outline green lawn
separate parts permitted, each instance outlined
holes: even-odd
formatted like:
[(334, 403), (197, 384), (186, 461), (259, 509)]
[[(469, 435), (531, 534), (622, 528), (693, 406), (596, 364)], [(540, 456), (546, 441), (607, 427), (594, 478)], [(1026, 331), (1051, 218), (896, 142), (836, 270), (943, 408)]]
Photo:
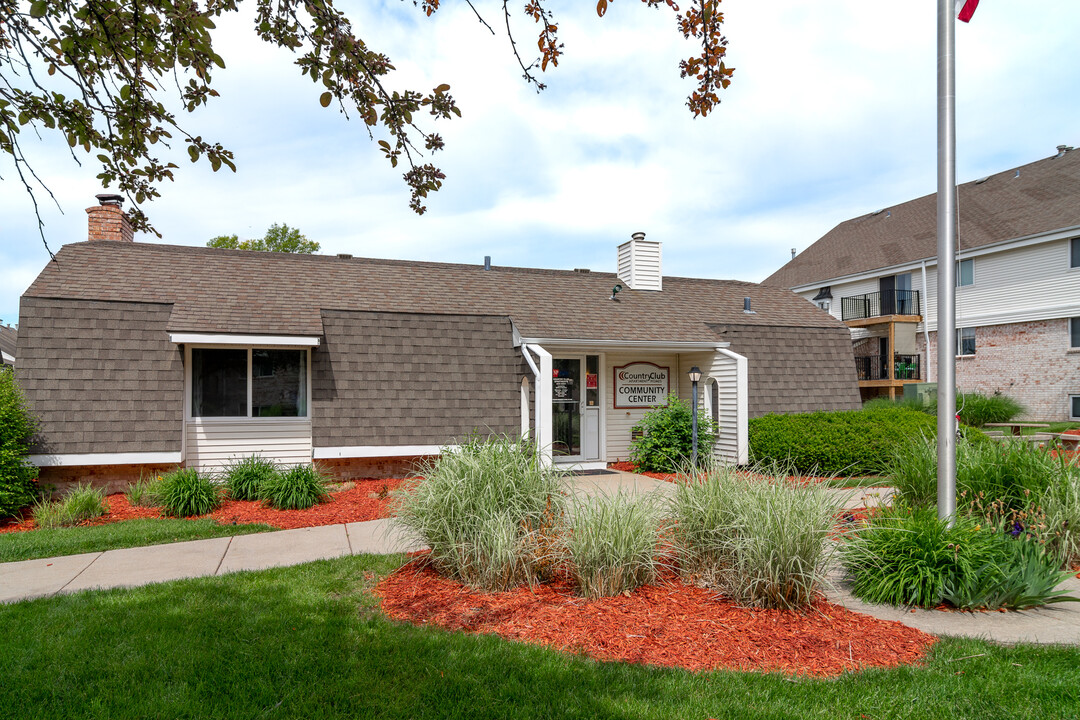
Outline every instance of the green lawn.
[(6, 562), (101, 551), (119, 548), (135, 547), (209, 538), (273, 531), (277, 528), (262, 524), (222, 525), (211, 519), (188, 520), (163, 518), (159, 519), (137, 519), (95, 526), (36, 530), (0, 534), (0, 562)]
[(682, 671), (600, 662), (486, 636), (471, 636), (389, 622), (380, 615), (366, 591), (378, 575), (392, 570), (403, 557), (358, 556), (280, 569), (32, 601), (0, 607), (0, 706), (8, 718), (575, 718), (875, 718), (1002, 718), (1075, 718), (1080, 710), (1080, 651), (1074, 648), (1003, 648), (977, 641), (941, 641), (927, 667), (868, 671), (831, 680), (810, 680), (752, 673), (720, 672), (696, 675)]

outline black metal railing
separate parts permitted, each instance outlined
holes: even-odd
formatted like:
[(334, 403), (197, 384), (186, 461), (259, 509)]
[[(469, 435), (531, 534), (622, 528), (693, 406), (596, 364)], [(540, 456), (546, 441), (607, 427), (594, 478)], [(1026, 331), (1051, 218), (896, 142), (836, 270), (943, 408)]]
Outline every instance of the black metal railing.
[(895, 290), (885, 293), (877, 292), (841, 298), (843, 321), (894, 315), (921, 315), (921, 303), (919, 291), (903, 290)]
[(858, 379), (860, 381), (893, 379), (900, 380), (921, 380), (920, 355), (893, 355), (893, 378), (888, 377), (887, 356), (872, 355), (855, 357)]

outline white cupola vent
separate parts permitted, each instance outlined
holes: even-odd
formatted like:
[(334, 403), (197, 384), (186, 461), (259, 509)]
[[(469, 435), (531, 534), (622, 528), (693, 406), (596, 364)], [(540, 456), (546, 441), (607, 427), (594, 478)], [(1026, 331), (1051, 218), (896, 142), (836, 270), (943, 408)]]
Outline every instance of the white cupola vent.
[(662, 291), (661, 256), (661, 242), (645, 241), (645, 233), (638, 232), (633, 234), (631, 239), (618, 247), (617, 273), (619, 278), (629, 289), (636, 290)]

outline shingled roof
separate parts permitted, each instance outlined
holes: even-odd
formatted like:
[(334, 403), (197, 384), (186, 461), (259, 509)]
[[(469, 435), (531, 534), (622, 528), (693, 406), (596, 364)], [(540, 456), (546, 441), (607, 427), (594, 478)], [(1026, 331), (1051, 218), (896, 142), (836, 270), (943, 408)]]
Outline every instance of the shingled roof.
[[(15, 327), (10, 326), (0, 323), (0, 351), (8, 356), (14, 358), (16, 351), (17, 331)], [(1, 365), (6, 363), (0, 362)]]
[[(958, 186), (959, 248), (963, 250), (1080, 226), (1080, 150), (1069, 150), (1039, 161)], [(936, 257), (936, 193), (843, 222), (765, 280), (763, 284), (791, 288), (821, 283), (834, 279)]]
[[(637, 341), (692, 342), (723, 340), (709, 324), (828, 328), (839, 322), (788, 290), (743, 282), (665, 277), (663, 292), (625, 290), (610, 300), (617, 277), (610, 273), (495, 267), (487, 271), (481, 266), (288, 254), (112, 241), (92, 241), (65, 245), (25, 293), (26, 297), (62, 299), (164, 303), (172, 306), (167, 328), (171, 332), (296, 335), (322, 336), (321, 310), (395, 311), (509, 316), (524, 337)], [(754, 314), (743, 313), (743, 297), (750, 297)]]

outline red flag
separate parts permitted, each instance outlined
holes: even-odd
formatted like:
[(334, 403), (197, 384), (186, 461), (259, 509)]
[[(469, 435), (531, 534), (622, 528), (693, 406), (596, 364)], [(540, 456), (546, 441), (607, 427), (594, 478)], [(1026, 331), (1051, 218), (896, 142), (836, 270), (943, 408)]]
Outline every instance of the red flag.
[(979, 0), (957, 0), (956, 5), (957, 19), (965, 23), (970, 21), (979, 3)]

